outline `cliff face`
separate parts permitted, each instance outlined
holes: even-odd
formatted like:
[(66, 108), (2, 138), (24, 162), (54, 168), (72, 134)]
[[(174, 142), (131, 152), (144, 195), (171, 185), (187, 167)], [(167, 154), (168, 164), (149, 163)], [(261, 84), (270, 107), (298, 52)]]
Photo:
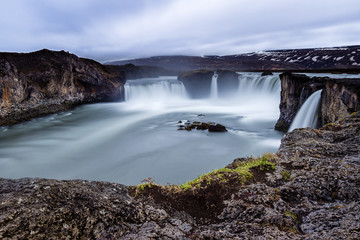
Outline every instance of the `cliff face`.
[[(229, 169), (218, 171), (219, 179), (208, 179), (187, 190), (170, 191), (171, 186), (160, 186), (150, 182), (135, 194), (134, 187), (127, 187), (120, 184), (77, 180), (73, 181), (66, 181), (39, 179), (22, 179), (16, 180), (0, 179), (0, 239), (178, 239), (329, 239), (360, 239), (360, 157), (360, 114), (355, 114), (338, 122), (329, 124), (318, 130), (308, 128), (295, 130), (285, 135), (278, 152), (272, 160), (276, 168), (269, 171), (256, 167), (249, 169), (253, 177), (244, 182), (237, 178), (233, 178)], [(233, 164), (247, 160), (238, 158)]]
[(280, 117), (275, 126), (275, 129), (286, 132), (290, 126), (297, 112), (309, 96), (316, 91), (322, 89), (321, 112), (319, 115), (319, 125), (321, 126), (341, 119), (352, 113), (360, 110), (360, 79), (333, 79), (325, 77), (310, 77), (303, 75), (286, 72), (280, 75), (281, 85)]
[(8, 53), (0, 53), (0, 125), (12, 124), (40, 116), (67, 109), (77, 104), (104, 101), (112, 101), (121, 98), (120, 87), (125, 83), (125, 77), (123, 72), (119, 71), (113, 71), (109, 68), (94, 61), (87, 59), (78, 58), (77, 56), (64, 52), (57, 52), (46, 50), (26, 54)]
[(351, 80), (350, 78), (346, 80), (328, 81), (322, 93), (321, 116), (322, 114), (322, 124), (324, 124), (336, 121), (346, 116), (351, 113), (360, 111), (360, 79)]
[(275, 129), (286, 132), (290, 126), (297, 112), (301, 106), (311, 94), (320, 89), (324, 87), (326, 79), (324, 78), (311, 78), (305, 75), (301, 74), (293, 74), (289, 72), (284, 72), (286, 73), (280, 74), (281, 86), (281, 98), (279, 107), (280, 109), (280, 116), (275, 126)]
[(196, 71), (192, 71), (183, 73), (178, 76), (178, 80), (182, 82), (183, 82), (184, 85), (190, 97), (195, 99), (200, 98), (206, 98), (210, 97), (211, 82), (214, 74), (214, 71), (208, 70), (198, 70)]
[[(197, 70), (183, 73), (178, 76), (178, 80), (182, 81), (187, 91), (191, 98), (209, 98), (210, 96), (212, 78), (215, 72), (210, 70)], [(217, 81), (218, 91), (218, 95), (221, 97), (236, 92), (239, 86), (238, 74), (236, 72), (225, 70), (217, 70), (216, 72), (218, 75)]]

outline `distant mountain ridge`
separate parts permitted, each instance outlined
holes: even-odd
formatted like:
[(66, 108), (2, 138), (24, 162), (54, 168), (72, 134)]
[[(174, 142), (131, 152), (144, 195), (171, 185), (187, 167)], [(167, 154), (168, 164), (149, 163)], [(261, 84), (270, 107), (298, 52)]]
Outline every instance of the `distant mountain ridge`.
[(360, 45), (354, 46), (319, 48), (279, 50), (273, 50), (261, 52), (246, 53), (233, 55), (219, 56), (161, 56), (109, 62), (105, 64), (117, 65), (132, 64), (143, 66), (156, 66), (178, 71), (185, 71), (199, 69), (208, 69), (212, 70), (221, 69), (226, 69), (236, 71), (263, 71), (265, 70), (274, 71), (334, 71), (339, 70), (360, 72)]

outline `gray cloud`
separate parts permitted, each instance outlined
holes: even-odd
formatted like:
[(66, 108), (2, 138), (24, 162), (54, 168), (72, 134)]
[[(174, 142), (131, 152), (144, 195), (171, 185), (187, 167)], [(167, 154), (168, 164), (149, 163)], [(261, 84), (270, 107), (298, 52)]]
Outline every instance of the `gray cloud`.
[(1, 51), (30, 51), (44, 48), (68, 50), (78, 55), (97, 59), (101, 61), (116, 59), (171, 54), (184, 54), (201, 55), (216, 54), (221, 55), (272, 49), (318, 47), (360, 44), (360, 7), (357, 0), (330, 1), (312, 0), (297, 1), (293, 0), (259, 0), (255, 1), (245, 0), (133, 0), (33, 0), (3, 0), (0, 12), (1, 35), (0, 40)]

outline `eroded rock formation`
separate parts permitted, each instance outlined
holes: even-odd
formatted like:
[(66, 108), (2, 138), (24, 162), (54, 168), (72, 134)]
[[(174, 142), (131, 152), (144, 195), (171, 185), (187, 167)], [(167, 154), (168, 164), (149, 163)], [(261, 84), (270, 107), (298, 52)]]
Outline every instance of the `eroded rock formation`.
[(312, 93), (324, 87), (326, 78), (311, 78), (303, 74), (294, 74), (290, 72), (287, 72), (280, 74), (281, 86), (280, 114), (280, 116), (274, 128), (281, 131), (286, 132), (290, 126), (297, 112), (301, 106)]
[(343, 79), (345, 80), (328, 81), (326, 84), (322, 93), (322, 101), (321, 108), (322, 124), (324, 124), (336, 121), (351, 113), (360, 111), (360, 79)]
[(280, 117), (275, 126), (275, 129), (286, 132), (290, 126), (296, 114), (302, 105), (311, 94), (318, 90), (322, 89), (321, 114), (319, 114), (319, 126), (336, 121), (352, 113), (360, 110), (360, 79), (334, 79), (326, 77), (312, 77), (312, 78), (302, 74), (295, 74), (288, 72), (286, 72), (280, 75), (281, 85)]
[(187, 92), (191, 98), (207, 98), (210, 96), (211, 82), (212, 78), (214, 74), (214, 71), (208, 70), (195, 70), (197, 71), (192, 71), (183, 73), (178, 76), (178, 80), (182, 82), (186, 88)]
[(10, 53), (0, 53), (0, 125), (14, 124), (32, 118), (68, 109), (77, 104), (104, 101), (112, 101), (121, 98), (120, 87), (125, 81), (124, 72), (113, 72), (107, 67), (92, 60), (79, 58), (72, 54), (67, 53), (63, 51), (58, 52), (46, 50), (40, 51), (26, 54)]
[(182, 81), (187, 91), (191, 98), (209, 98), (210, 96), (212, 78), (216, 72), (218, 76), (217, 80), (218, 92), (219, 96), (225, 96), (229, 94), (233, 93), (237, 91), (239, 86), (238, 74), (235, 72), (227, 70), (219, 70), (215, 71), (209, 70), (194, 70), (196, 71), (184, 72), (178, 76), (178, 80)]
[(244, 184), (238, 181), (223, 182), (230, 172), (218, 172), (219, 181), (210, 181), (200, 182), (193, 188), (180, 191), (171, 191), (167, 188), (149, 182), (143, 191), (135, 192), (135, 188), (113, 183), (82, 181), (66, 181), (39, 179), (22, 179), (18, 180), (0, 179), (0, 239), (167, 239), (327, 239), (360, 239), (360, 121), (360, 114), (353, 115), (335, 123), (329, 124), (318, 130), (308, 128), (295, 130), (285, 135), (274, 162), (275, 170), (263, 171), (258, 168), (250, 169), (254, 177)]

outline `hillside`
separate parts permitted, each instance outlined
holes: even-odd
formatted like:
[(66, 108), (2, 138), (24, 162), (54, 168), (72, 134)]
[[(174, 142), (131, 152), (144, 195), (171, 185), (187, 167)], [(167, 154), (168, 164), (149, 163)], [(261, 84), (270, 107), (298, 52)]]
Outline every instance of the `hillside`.
[(237, 71), (262, 71), (266, 70), (273, 71), (283, 71), (287, 70), (296, 71), (329, 71), (360, 72), (360, 46), (350, 46), (346, 47), (321, 48), (303, 49), (277, 50), (270, 51), (247, 53), (234, 55), (220, 56), (159, 56), (121, 61), (111, 62), (106, 64), (122, 65), (131, 63), (137, 65), (157, 66), (178, 71), (183, 71), (199, 69), (211, 69), (209, 70), (225, 69)]

